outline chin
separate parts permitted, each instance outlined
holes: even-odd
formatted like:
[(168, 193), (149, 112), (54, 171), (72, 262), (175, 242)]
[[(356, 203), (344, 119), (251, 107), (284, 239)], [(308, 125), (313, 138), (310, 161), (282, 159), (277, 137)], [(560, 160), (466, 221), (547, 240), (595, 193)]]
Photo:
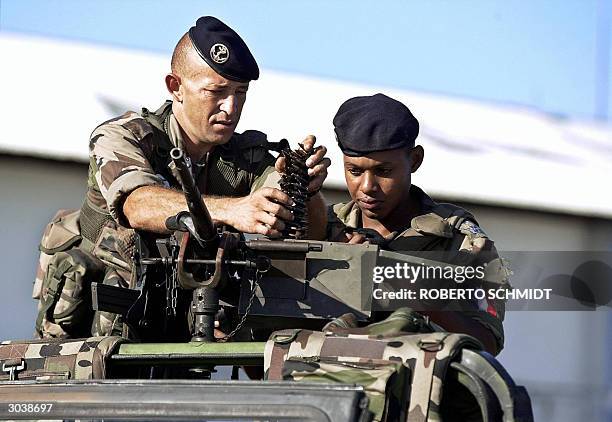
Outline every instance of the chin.
[(387, 218), (390, 214), (390, 210), (386, 208), (388, 207), (383, 207), (371, 210), (365, 209), (364, 209), (360, 207), (360, 209), (362, 213), (362, 215), (370, 219), (379, 221), (381, 222)]
[(218, 134), (214, 134), (206, 138), (207, 139), (207, 143), (218, 145), (224, 144), (228, 142), (231, 138), (233, 136), (233, 132), (232, 131), (229, 135), (225, 134), (222, 135)]
[(370, 219), (376, 220), (380, 220), (382, 217), (380, 212), (378, 211), (374, 211), (360, 208), (363, 215)]

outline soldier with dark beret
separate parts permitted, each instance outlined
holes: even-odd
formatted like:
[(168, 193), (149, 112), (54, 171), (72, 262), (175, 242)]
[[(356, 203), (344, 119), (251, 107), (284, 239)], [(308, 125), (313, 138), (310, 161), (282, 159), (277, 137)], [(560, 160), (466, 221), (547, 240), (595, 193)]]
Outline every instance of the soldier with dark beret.
[[(179, 40), (172, 55), (171, 70), (165, 77), (165, 85), (171, 98), (156, 111), (127, 112), (96, 127), (90, 138), (90, 162), (87, 194), (79, 218), (83, 247), (107, 264), (104, 283), (127, 288), (133, 275), (130, 248), (134, 230), (163, 234), (168, 232), (165, 225), (167, 218), (187, 209), (185, 198), (180, 189), (178, 174), (168, 152), (175, 147), (183, 149), (191, 165), (196, 181), (215, 224), (231, 226), (238, 231), (276, 237), (285, 228), (285, 222), (294, 219), (288, 208), (293, 201), (278, 188), (279, 171), (284, 170), (284, 158), (275, 159), (269, 152), (266, 135), (258, 131), (235, 132), (245, 103), (250, 82), (259, 78), (259, 68), (244, 40), (232, 29), (215, 17), (206, 16), (200, 18)], [(330, 163), (324, 147), (319, 147), (306, 162), (311, 179), (308, 188), (311, 198), (308, 203), (309, 233), (312, 238), (324, 238), (325, 205), (319, 191)], [(92, 331), (94, 335), (120, 334), (121, 330), (120, 315), (99, 311), (94, 319)], [(42, 337), (63, 337), (73, 335), (48, 319), (46, 310), (37, 323), (37, 334)], [(308, 136), (302, 143), (306, 150), (314, 150), (315, 136)], [(88, 333), (77, 333), (84, 338)]]
[[(341, 105), (333, 121), (338, 144), (343, 153), (344, 172), (351, 202), (332, 205), (328, 209), (327, 239), (351, 243), (375, 242), (385, 249), (404, 252), (415, 251), (465, 251), (478, 256), (487, 256), (487, 280), (495, 280), (502, 285), (506, 283), (508, 275), (497, 254), (492, 242), (478, 225), (473, 215), (455, 205), (435, 203), (424, 191), (412, 184), (412, 176), (421, 166), (424, 156), (424, 147), (415, 144), (419, 131), (419, 122), (405, 105), (383, 94), (351, 98)], [(427, 312), (433, 321), (449, 331), (467, 333), (481, 340), (488, 351), (497, 355), (503, 346), (503, 330), (504, 304), (484, 300), (473, 304), (473, 308), (462, 312), (438, 311)]]

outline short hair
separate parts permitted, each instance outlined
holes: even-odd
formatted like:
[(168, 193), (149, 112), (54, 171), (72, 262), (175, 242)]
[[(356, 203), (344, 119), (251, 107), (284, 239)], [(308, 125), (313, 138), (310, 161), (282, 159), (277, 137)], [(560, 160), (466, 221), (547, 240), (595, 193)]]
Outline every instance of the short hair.
[(186, 75), (187, 71), (192, 72), (195, 70), (189, 68), (188, 61), (188, 55), (193, 51), (193, 47), (188, 33), (185, 33), (179, 40), (177, 44), (174, 49), (171, 61), (171, 71), (175, 74), (182, 77), (185, 76), (189, 76), (191, 75)]

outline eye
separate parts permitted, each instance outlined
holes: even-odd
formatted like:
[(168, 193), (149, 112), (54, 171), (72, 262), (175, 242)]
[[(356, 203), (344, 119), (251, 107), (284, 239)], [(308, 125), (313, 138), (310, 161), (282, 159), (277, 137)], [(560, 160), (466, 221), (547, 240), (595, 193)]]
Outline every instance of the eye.
[(223, 94), (224, 90), (220, 89), (212, 88), (204, 88), (203, 90), (205, 94), (213, 96), (218, 96)]
[(354, 176), (358, 176), (362, 174), (363, 172), (363, 170), (358, 168), (351, 168), (353, 167), (347, 169), (347, 170), (350, 174)]
[(390, 176), (393, 170), (392, 168), (380, 168), (375, 172), (380, 176), (385, 177)]

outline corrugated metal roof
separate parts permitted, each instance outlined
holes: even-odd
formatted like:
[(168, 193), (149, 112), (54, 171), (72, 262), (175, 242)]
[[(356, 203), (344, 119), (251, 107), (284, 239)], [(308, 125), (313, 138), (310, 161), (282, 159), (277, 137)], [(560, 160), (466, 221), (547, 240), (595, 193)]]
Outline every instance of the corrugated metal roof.
[[(612, 127), (591, 122), (565, 120), (529, 109), (375, 86), (369, 86), (264, 70), (261, 79), (252, 84), (238, 130), (257, 129), (267, 133), (271, 140), (286, 138), (295, 143), (310, 133), (317, 135), (319, 142), (328, 146), (333, 163), (326, 185), (332, 188), (344, 188), (341, 154), (335, 144), (331, 121), (339, 105), (349, 97), (382, 92), (406, 103), (421, 122), (421, 134), (418, 141), (426, 150), (424, 165), (414, 176), (413, 181), (432, 194), (456, 200), (593, 216), (612, 217), (612, 201), (606, 184), (612, 180)], [(3, 97), (0, 110), (4, 124), (0, 134), (0, 152), (65, 160), (87, 161), (88, 136), (97, 124), (128, 109), (156, 108), (167, 96), (162, 78), (169, 69), (169, 56), (2, 33), (0, 37), (0, 53), (3, 64), (0, 69)]]

